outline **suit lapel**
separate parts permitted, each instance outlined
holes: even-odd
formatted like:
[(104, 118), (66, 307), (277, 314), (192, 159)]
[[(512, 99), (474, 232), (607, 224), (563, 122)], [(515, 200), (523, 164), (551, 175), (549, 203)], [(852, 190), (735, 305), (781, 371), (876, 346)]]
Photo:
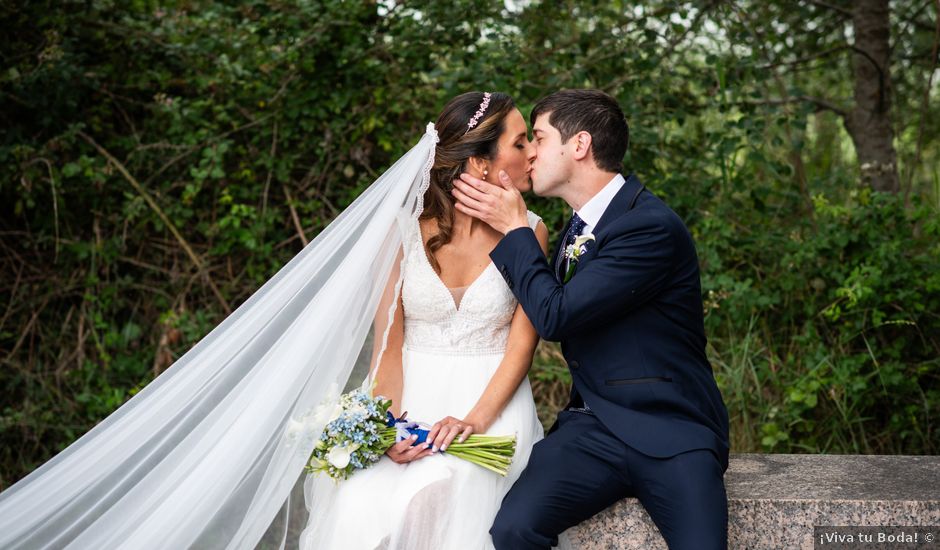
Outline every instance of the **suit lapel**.
[(598, 223), (591, 231), (596, 237), (605, 226), (615, 219), (629, 210), (633, 205), (632, 203), (636, 197), (637, 192), (643, 187), (641, 183), (634, 174), (630, 174), (621, 188), (611, 201)]
[[(634, 174), (630, 174), (621, 188), (613, 198), (596, 226), (590, 231), (598, 240), (604, 228), (617, 218), (630, 210), (635, 206), (640, 194), (645, 187)], [(581, 268), (582, 264), (592, 258), (596, 252), (596, 240), (589, 245), (584, 253), (579, 260), (577, 268)]]
[(560, 280), (564, 277), (559, 274), (563, 243), (571, 224), (573, 216), (571, 215), (555, 245), (554, 252), (552, 259), (552, 264), (556, 278)]

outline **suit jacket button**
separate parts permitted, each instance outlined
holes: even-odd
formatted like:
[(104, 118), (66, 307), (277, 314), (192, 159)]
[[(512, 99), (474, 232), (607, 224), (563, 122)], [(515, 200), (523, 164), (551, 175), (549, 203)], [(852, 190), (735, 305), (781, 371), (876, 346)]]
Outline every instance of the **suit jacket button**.
[(570, 361), (569, 363), (569, 367), (572, 369), (578, 369), (580, 368), (580, 364), (576, 361)]

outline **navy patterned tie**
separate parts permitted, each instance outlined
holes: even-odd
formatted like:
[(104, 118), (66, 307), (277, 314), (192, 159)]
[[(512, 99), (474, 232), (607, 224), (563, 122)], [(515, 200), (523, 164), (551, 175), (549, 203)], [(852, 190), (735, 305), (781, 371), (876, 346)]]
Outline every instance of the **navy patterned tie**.
[(560, 280), (564, 279), (564, 275), (567, 270), (566, 251), (568, 247), (574, 244), (578, 236), (580, 236), (587, 224), (577, 213), (574, 213), (568, 231), (565, 236), (565, 240), (559, 255), (559, 263), (557, 271)]

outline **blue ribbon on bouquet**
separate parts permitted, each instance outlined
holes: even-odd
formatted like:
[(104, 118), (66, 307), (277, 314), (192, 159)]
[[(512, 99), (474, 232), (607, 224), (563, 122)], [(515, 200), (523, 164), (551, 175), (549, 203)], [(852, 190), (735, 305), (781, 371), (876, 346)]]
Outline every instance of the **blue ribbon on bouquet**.
[(416, 441), (412, 443), (412, 446), (420, 444), (425, 442), (430, 431), (430, 427), (426, 424), (408, 420), (403, 417), (396, 419), (391, 411), (387, 411), (387, 426), (396, 428), (396, 442), (399, 442), (413, 435), (418, 435)]

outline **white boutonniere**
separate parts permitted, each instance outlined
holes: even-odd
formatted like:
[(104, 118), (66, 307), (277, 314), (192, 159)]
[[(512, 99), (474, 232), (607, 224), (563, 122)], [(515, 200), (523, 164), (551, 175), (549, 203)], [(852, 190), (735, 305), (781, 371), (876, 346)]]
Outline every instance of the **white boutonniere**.
[(567, 283), (573, 275), (578, 261), (587, 248), (587, 243), (595, 240), (594, 235), (590, 233), (577, 237), (574, 243), (565, 249), (564, 254), (568, 261), (568, 268), (564, 278), (563, 282)]

